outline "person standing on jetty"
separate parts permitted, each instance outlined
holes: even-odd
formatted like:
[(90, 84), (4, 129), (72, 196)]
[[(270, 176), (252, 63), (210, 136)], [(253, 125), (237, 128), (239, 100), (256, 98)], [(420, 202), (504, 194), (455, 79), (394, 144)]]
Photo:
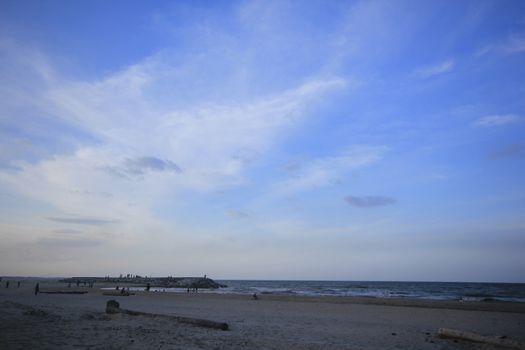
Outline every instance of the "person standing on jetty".
[(35, 287), (35, 294), (36, 296), (39, 292), (39, 283), (37, 283)]

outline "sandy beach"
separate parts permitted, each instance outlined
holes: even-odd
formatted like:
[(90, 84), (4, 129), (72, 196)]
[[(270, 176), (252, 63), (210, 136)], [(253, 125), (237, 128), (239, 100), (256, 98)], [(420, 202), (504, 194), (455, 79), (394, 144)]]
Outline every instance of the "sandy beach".
[[(496, 347), (460, 340), (442, 339), (437, 336), (438, 329), (443, 327), (489, 335), (505, 336), (516, 341), (525, 342), (525, 305), (521, 303), (490, 302), (470, 303), (393, 299), (337, 297), (303, 297), (263, 295), (256, 301), (247, 295), (204, 293), (184, 293), (140, 292), (128, 297), (105, 296), (100, 288), (66, 288), (63, 284), (40, 282), (40, 291), (67, 290), (86, 290), (86, 294), (34, 294), (34, 283), (24, 282), (18, 290), (13, 282), (8, 290), (3, 283), (0, 292), (0, 349), (63, 349), (74, 348), (97, 349), (477, 349), (496, 349)], [(200, 318), (229, 323), (229, 331), (224, 331), (183, 324), (161, 317), (132, 316), (123, 314), (109, 315), (105, 313), (106, 301), (116, 299), (122, 308), (150, 313)]]

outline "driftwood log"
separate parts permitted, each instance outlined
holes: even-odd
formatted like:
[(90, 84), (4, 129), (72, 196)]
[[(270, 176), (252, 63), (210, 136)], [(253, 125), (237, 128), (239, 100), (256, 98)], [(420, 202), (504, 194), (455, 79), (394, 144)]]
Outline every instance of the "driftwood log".
[(85, 291), (40, 291), (37, 293), (50, 294), (85, 294), (89, 292)]
[(460, 339), (475, 342), (483, 343), (488, 344), (514, 349), (521, 350), (525, 350), (525, 344), (509, 339), (504, 336), (485, 336), (475, 333), (445, 328), (440, 328), (438, 331), (438, 335), (442, 338), (449, 338)]
[(118, 302), (114, 300), (108, 300), (106, 307), (106, 313), (111, 314), (115, 314), (120, 313), (135, 316), (160, 317), (166, 318), (181, 323), (189, 324), (203, 327), (224, 330), (225, 332), (229, 328), (227, 323), (219, 322), (203, 319), (187, 317), (176, 316), (157, 314), (148, 313), (130, 310), (120, 308), (120, 306)]
[(133, 293), (125, 292), (124, 293), (118, 292), (103, 292), (102, 294), (105, 296), (127, 296), (134, 295)]

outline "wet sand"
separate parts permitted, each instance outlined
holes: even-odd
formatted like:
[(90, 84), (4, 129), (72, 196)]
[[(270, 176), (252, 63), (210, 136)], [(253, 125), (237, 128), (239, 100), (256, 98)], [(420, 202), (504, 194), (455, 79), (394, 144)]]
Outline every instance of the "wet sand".
[[(64, 290), (86, 290), (87, 294), (33, 294), (34, 283), (25, 282), (19, 290), (13, 282), (8, 290), (3, 281), (0, 290), (0, 349), (65, 349), (74, 348), (97, 349), (480, 349), (497, 349), (492, 346), (438, 338), (437, 330), (443, 327), (489, 335), (501, 335), (525, 343), (525, 304), (496, 302), (466, 303), (443, 301), (341, 297), (308, 297), (261, 295), (258, 301), (247, 295), (200, 293), (186, 293), (138, 292), (132, 296), (104, 296), (99, 284), (93, 288), (68, 288), (62, 284), (40, 282), (41, 291)], [(228, 323), (231, 330), (224, 331), (181, 324), (162, 317), (152, 317), (105, 314), (105, 304), (110, 299), (117, 300), (122, 308), (151, 313), (201, 318)]]

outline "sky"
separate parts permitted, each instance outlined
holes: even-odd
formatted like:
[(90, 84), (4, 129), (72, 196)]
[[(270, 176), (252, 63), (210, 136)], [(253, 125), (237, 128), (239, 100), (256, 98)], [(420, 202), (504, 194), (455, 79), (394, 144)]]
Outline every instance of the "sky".
[(525, 1), (103, 1), (1, 1), (0, 6), (0, 275), (70, 276), (134, 274), (160, 276), (208, 276), (218, 279), (282, 279), (525, 282)]

